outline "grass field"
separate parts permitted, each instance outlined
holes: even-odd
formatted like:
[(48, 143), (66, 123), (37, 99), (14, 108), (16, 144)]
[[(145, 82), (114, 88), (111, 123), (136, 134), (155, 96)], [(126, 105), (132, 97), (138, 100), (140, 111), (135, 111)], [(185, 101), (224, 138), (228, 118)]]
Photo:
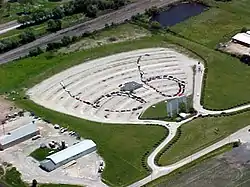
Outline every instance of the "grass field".
[(140, 117), (140, 119), (161, 119), (163, 120), (168, 118), (166, 110), (166, 105), (165, 101), (161, 101), (163, 102), (160, 102), (152, 106), (151, 106), (144, 111)]
[(162, 165), (166, 165), (174, 163), (214, 143), (228, 136), (238, 130), (248, 125), (249, 123), (250, 112), (245, 112), (240, 114), (231, 116), (222, 117), (218, 117), (200, 118), (190, 122), (181, 126), (181, 131), (182, 133), (178, 141), (160, 157), (159, 162)]
[(249, 1), (245, 0), (233, 0), (227, 3), (223, 2), (217, 2), (210, 0), (203, 0), (204, 2), (208, 2), (209, 5), (211, 5), (210, 9), (201, 14), (176, 25), (170, 28), (174, 31), (193, 41), (195, 41), (210, 48), (214, 49), (216, 45), (220, 42), (227, 41), (231, 36), (235, 34), (242, 29), (242, 27), (250, 28), (250, 20), (245, 18), (250, 15), (250, 6)]
[[(46, 157), (50, 155), (50, 153), (48, 153), (54, 149), (46, 148), (39, 148), (35, 150), (29, 155), (31, 156), (37, 160), (40, 161), (44, 160)], [(57, 152), (57, 150), (53, 150), (55, 151), (53, 153)]]
[[(20, 60), (18, 63), (14, 62), (0, 66), (0, 94), (14, 90), (21, 91), (21, 88), (32, 86), (44, 79), (73, 65), (81, 63), (85, 60), (109, 55), (109, 54), (141, 48), (162, 46), (169, 47), (165, 41), (181, 45), (195, 51), (208, 61), (209, 70), (207, 83), (205, 89), (205, 103), (210, 107), (228, 107), (248, 99), (248, 93), (239, 91), (242, 87), (246, 92), (249, 88), (245, 86), (248, 81), (249, 68), (245, 66), (233, 58), (202, 46), (174, 36), (167, 34), (163, 36), (146, 37), (135, 41), (129, 41), (122, 43), (107, 45), (101, 47), (64, 55), (62, 54), (56, 56), (52, 53), (47, 53), (37, 57)], [(21, 103), (24, 108), (35, 112), (40, 116), (45, 116), (56, 123), (69, 124), (84, 137), (88, 137), (94, 140), (100, 146), (99, 151), (107, 163), (107, 167), (103, 174), (104, 179), (116, 186), (124, 185), (132, 182), (146, 175), (146, 171), (141, 167), (141, 155), (148, 150), (152, 149), (153, 144), (159, 140), (161, 135), (163, 136), (164, 132), (161, 128), (140, 126), (111, 126), (92, 123), (70, 117), (47, 110), (41, 108), (23, 99)], [(125, 140), (131, 140), (127, 146), (122, 146)], [(244, 76), (243, 80), (239, 81), (240, 76)], [(224, 67), (226, 63), (230, 63), (230, 65)], [(235, 72), (236, 68), (239, 72)], [(228, 80), (231, 81), (229, 85)]]
[[(9, 92), (13, 90), (17, 90), (22, 92), (22, 88), (28, 88), (50, 76), (63, 70), (87, 60), (120, 52), (149, 47), (170, 47), (169, 42), (195, 52), (207, 62), (208, 70), (208, 74), (204, 90), (205, 94), (204, 99), (204, 103), (205, 107), (217, 109), (221, 109), (230, 107), (250, 101), (249, 95), (250, 87), (247, 86), (250, 80), (250, 67), (246, 66), (234, 58), (214, 50), (215, 41), (223, 39), (223, 36), (229, 35), (233, 32), (232, 28), (237, 30), (246, 25), (242, 20), (238, 23), (234, 12), (226, 10), (230, 7), (219, 3), (219, 8), (212, 8), (208, 11), (181, 24), (176, 25), (172, 29), (191, 40), (184, 39), (167, 33), (143, 38), (137, 40), (114, 44), (106, 45), (69, 54), (47, 53), (40, 56), (26, 59), (0, 66), (0, 93)], [(106, 159), (107, 167), (102, 175), (104, 179), (116, 186), (125, 185), (142, 177), (146, 174), (145, 170), (141, 167), (141, 156), (146, 150), (151, 150), (154, 143), (158, 140), (156, 137), (163, 136), (164, 132), (161, 128), (129, 125), (131, 126), (124, 126), (120, 125), (112, 126), (90, 122), (71, 117), (44, 109), (27, 100), (18, 100), (19, 105), (29, 110), (34, 111), (37, 115), (45, 117), (53, 122), (66, 125), (70, 124), (71, 128), (79, 132), (84, 137), (90, 138), (97, 142), (99, 153)], [(165, 164), (176, 161), (181, 149), (182, 156), (190, 154), (190, 152), (200, 149), (215, 140), (233, 132), (247, 124), (246, 118), (250, 116), (250, 112), (235, 116), (222, 118), (212, 118), (198, 119), (183, 126), (181, 139), (161, 158), (160, 163)], [(248, 10), (243, 10), (243, 6), (246, 1), (240, 0), (240, 3), (233, 0), (230, 5), (235, 3), (237, 14), (242, 10), (243, 14), (247, 16)], [(228, 18), (232, 18), (224, 29), (218, 27), (225, 26), (220, 22), (224, 22), (223, 15)], [(220, 130), (219, 135), (215, 135), (213, 131), (217, 126)], [(203, 126), (209, 126), (204, 133), (200, 133)], [(133, 143), (123, 144), (128, 140)], [(212, 28), (216, 23), (218, 28)], [(195, 53), (188, 53), (193, 57)], [(216, 33), (222, 30), (221, 35)], [(184, 28), (190, 27), (191, 31)], [(171, 154), (172, 160), (168, 161)], [(206, 21), (212, 22), (207, 25)], [(106, 34), (112, 35), (111, 31)], [(203, 140), (197, 141), (198, 137)], [(187, 53), (188, 51), (180, 49)]]

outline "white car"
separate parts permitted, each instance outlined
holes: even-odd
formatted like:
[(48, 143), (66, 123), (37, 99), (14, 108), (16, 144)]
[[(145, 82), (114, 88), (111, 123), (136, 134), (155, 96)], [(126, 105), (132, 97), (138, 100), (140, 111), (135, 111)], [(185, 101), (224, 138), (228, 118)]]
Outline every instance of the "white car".
[(57, 124), (55, 124), (54, 127), (56, 129), (60, 129), (60, 126)]

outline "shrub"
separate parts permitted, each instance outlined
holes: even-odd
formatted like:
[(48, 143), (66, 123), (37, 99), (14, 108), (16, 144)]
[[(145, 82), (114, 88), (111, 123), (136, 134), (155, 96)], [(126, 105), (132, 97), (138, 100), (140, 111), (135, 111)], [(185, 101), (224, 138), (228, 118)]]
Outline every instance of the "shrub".
[(155, 21), (152, 21), (150, 27), (150, 28), (154, 30), (158, 30), (162, 28), (159, 22)]
[(38, 48), (32, 49), (33, 50), (29, 51), (29, 55), (28, 56), (30, 57), (37, 56), (43, 53), (43, 51), (40, 47), (36, 47)]

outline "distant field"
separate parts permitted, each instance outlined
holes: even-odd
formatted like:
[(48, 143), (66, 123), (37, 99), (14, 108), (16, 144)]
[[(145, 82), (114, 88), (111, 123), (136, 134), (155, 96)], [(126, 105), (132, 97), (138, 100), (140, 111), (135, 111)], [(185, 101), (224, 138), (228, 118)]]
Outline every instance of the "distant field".
[(209, 157), (207, 160), (202, 160), (197, 164), (192, 164), (188, 167), (184, 167), (183, 169), (179, 169), (175, 172), (167, 176), (162, 177), (145, 186), (150, 187), (188, 187), (186, 186), (195, 187), (249, 187), (250, 185), (250, 179), (249, 181), (250, 174), (249, 155), (250, 151), (248, 147), (249, 145), (243, 145), (237, 148), (232, 149), (224, 147), (224, 150), (218, 149), (220, 153), (228, 151), (222, 155), (217, 156), (218, 154), (212, 155), (217, 157), (213, 158)]
[(160, 157), (159, 162), (162, 165), (168, 165), (176, 162), (192, 154), (213, 144), (235, 132), (240, 129), (248, 125), (249, 125), (250, 112), (245, 112), (240, 114), (231, 116), (223, 117), (219, 117), (199, 118), (181, 126), (181, 131), (182, 133), (178, 141), (172, 145), (170, 149), (169, 149)]
[(250, 16), (250, 6), (249, 1), (245, 0), (234, 0), (227, 2), (216, 2), (212, 0), (203, 0), (204, 2), (208, 2), (212, 7), (207, 11), (201, 14), (176, 25), (170, 28), (174, 31), (193, 41), (214, 49), (219, 42), (222, 42), (227, 40), (233, 35), (239, 31), (244, 27), (250, 28), (250, 20), (245, 18)]
[[(34, 11), (40, 8), (46, 9), (51, 8), (52, 8), (61, 4), (67, 1), (56, 1), (40, 0), (35, 0), (33, 5), (23, 5), (17, 2), (9, 3), (9, 9), (8, 11), (8, 6), (4, 5), (4, 7), (0, 8), (0, 24), (8, 22), (14, 20), (18, 19), (18, 15), (15, 13), (23, 12), (21, 11), (27, 10)], [(10, 14), (9, 15), (9, 16), (6, 15)]]

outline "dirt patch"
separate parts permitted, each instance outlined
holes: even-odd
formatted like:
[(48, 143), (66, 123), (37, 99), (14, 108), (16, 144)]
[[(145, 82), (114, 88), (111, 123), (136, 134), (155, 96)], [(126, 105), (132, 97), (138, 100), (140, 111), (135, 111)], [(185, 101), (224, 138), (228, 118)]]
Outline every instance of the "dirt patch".
[(133, 40), (143, 37), (151, 35), (150, 32), (145, 29), (141, 28), (138, 26), (130, 24), (124, 24), (126, 25), (121, 25), (91, 36), (83, 39), (76, 43), (71, 45), (68, 47), (63, 48), (58, 51), (61, 53), (69, 53), (82, 50), (96, 47), (108, 44), (116, 43)]
[(222, 51), (223, 51), (230, 54), (241, 55), (247, 54), (248, 56), (250, 53), (250, 48), (240, 44), (236, 43), (230, 41), (230, 42), (227, 43), (222, 45), (219, 49)]
[(6, 120), (6, 116), (10, 115), (14, 115), (13, 114), (20, 111), (22, 109), (19, 109), (15, 106), (13, 102), (7, 100), (2, 96), (0, 96), (0, 112), (1, 110), (0, 115), (0, 125)]

